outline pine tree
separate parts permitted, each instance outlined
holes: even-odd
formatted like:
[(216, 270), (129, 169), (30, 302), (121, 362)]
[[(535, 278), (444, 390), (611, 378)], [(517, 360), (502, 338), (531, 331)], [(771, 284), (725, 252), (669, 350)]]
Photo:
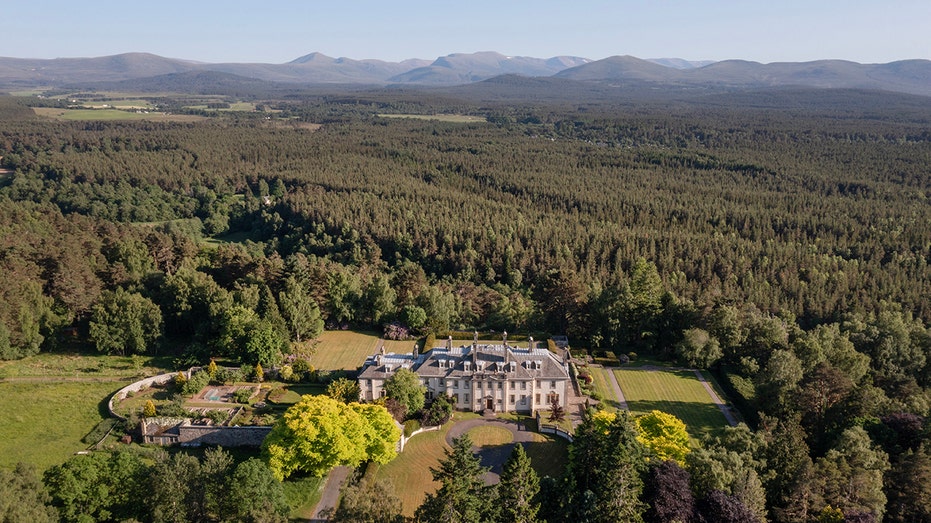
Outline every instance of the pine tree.
[(453, 450), (444, 450), (446, 458), (441, 461), (438, 469), (430, 468), (434, 481), (440, 482), (441, 486), (437, 492), (428, 495), (424, 502), (415, 513), (415, 519), (420, 522), (428, 523), (464, 523), (481, 521), (485, 490), (483, 476), (488, 471), (481, 466), (478, 458), (471, 451), (473, 444), (471, 439), (467, 434), (453, 440)]
[(536, 516), (539, 509), (539, 504), (533, 501), (539, 490), (539, 477), (532, 468), (530, 460), (521, 444), (516, 444), (509, 458), (503, 467), (498, 488), (498, 500), (501, 511), (499, 520), (503, 523), (532, 523), (537, 521)]

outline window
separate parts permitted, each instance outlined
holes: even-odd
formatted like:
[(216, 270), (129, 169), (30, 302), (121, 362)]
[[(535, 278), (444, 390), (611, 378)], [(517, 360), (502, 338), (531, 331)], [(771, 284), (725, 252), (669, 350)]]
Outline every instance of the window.
[(520, 397), (520, 403), (522, 404), (526, 404), (526, 402), (527, 396), (522, 394)]
[(428, 400), (432, 400), (434, 397), (434, 395), (432, 391), (428, 390), (425, 394), (425, 399)]
[(555, 403), (559, 403), (559, 396), (560, 395), (555, 392), (550, 392), (547, 396), (547, 403), (550, 404)]
[(551, 380), (551, 384), (550, 388), (555, 389), (556, 387), (556, 382), (554, 379), (552, 382)]
[(537, 393), (535, 399), (537, 404), (540, 404), (540, 393)]
[(459, 383), (458, 380), (454, 380), (453, 383), (453, 388), (457, 388), (459, 387)]
[(459, 403), (459, 395), (457, 394), (453, 394), (452, 397), (454, 405)]
[(526, 388), (527, 382), (523, 381), (521, 381), (520, 384), (520, 389), (522, 390), (526, 390)]
[(467, 403), (470, 401), (470, 396), (469, 394), (465, 394), (464, 398), (464, 402)]
[(509, 403), (513, 404), (515, 401), (515, 397), (513, 394), (509, 396)]
[(498, 382), (497, 387), (500, 391), (503, 387), (503, 382)]

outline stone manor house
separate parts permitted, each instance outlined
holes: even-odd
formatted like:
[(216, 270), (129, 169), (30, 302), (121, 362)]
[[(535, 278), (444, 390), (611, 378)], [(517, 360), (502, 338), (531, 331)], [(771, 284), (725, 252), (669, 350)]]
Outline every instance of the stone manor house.
[(472, 344), (453, 347), (451, 336), (444, 347), (435, 347), (421, 354), (416, 351), (412, 354), (381, 353), (367, 358), (358, 378), (362, 400), (370, 401), (384, 396), (383, 383), (399, 369), (406, 368), (416, 373), (426, 388), (427, 403), (442, 393), (451, 397), (457, 410), (530, 413), (549, 409), (554, 400), (565, 408), (571, 384), (568, 367), (568, 355), (562, 358), (546, 349), (536, 348), (532, 338), (527, 348), (509, 345), (504, 332), (502, 345), (480, 345), (476, 336)]

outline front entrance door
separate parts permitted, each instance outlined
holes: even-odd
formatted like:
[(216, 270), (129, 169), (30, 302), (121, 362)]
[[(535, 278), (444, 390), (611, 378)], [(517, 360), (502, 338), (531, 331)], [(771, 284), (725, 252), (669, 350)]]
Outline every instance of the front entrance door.
[(486, 400), (486, 409), (489, 410), (494, 410), (494, 404), (493, 399), (489, 398), (487, 399)]

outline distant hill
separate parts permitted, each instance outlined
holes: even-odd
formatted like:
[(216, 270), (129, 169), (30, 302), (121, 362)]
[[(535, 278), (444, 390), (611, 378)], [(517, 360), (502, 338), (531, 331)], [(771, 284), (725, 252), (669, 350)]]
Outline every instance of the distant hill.
[(583, 58), (563, 56), (547, 59), (505, 56), (494, 52), (480, 52), (469, 54), (453, 54), (439, 58), (428, 66), (417, 68), (390, 78), (390, 82), (401, 83), (440, 84), (461, 84), (474, 82), (505, 74), (515, 74), (535, 77), (550, 76), (570, 67), (581, 65), (591, 61)]
[[(675, 58), (645, 60), (630, 56), (615, 56), (595, 61), (580, 57), (560, 56), (547, 59), (504, 55), (494, 52), (443, 55), (432, 61), (414, 59), (396, 62), (334, 58), (318, 53), (310, 53), (283, 64), (243, 63), (213, 64), (167, 58), (145, 53), (132, 53), (96, 58), (62, 58), (49, 60), (0, 58), (0, 88), (87, 85), (125, 81), (153, 92), (153, 85), (180, 86), (193, 81), (200, 90), (212, 85), (225, 91), (243, 88), (253, 93), (262, 90), (255, 82), (273, 82), (264, 89), (281, 90), (279, 83), (300, 86), (331, 84), (384, 86), (393, 85), (450, 86), (466, 85), (508, 75), (600, 83), (602, 87), (584, 89), (601, 92), (605, 87), (634, 86), (680, 90), (754, 89), (789, 86), (840, 89), (872, 89), (931, 96), (931, 60), (911, 60), (880, 64), (866, 64), (837, 60), (825, 60), (797, 63), (761, 63), (738, 60), (715, 62), (692, 62)], [(209, 72), (231, 74), (237, 78), (192, 75)], [(491, 84), (480, 87), (487, 91)]]
[(866, 64), (837, 60), (826, 60), (807, 62), (790, 62), (763, 64), (749, 61), (729, 60), (689, 69), (676, 69), (628, 56), (615, 56), (562, 71), (555, 76), (572, 80), (610, 82), (637, 80), (676, 86), (706, 86), (737, 88), (752, 88), (792, 86), (843, 89), (875, 89), (931, 96), (931, 60), (913, 60), (881, 64)]

